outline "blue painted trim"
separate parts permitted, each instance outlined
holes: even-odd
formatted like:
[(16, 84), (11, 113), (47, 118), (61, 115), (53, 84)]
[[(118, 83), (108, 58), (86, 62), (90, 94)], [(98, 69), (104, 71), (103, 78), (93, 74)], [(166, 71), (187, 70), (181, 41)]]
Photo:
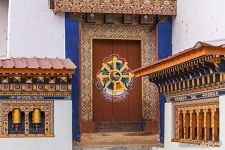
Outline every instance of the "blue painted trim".
[(70, 13), (66, 13), (65, 16), (65, 40), (66, 58), (70, 58), (76, 65), (77, 67), (75, 73), (75, 74), (72, 79), (72, 83), (73, 87), (72, 92), (72, 112), (73, 140), (76, 141), (80, 141), (80, 112), (79, 108), (80, 104), (80, 45), (80, 25), (79, 21), (75, 20), (72, 20), (70, 16)]
[(158, 23), (157, 28), (158, 26), (158, 54), (158, 58), (159, 60), (167, 57), (172, 55), (172, 22), (170, 18), (167, 22), (163, 23)]
[(160, 99), (160, 142), (163, 143), (164, 143), (164, 121), (165, 117), (164, 119), (165, 108), (166, 98), (164, 94), (160, 93), (159, 97)]
[[(172, 20), (170, 17), (167, 22), (158, 23), (157, 27), (158, 37), (158, 58), (159, 60), (167, 57), (171, 55), (172, 55)], [(164, 95), (160, 93), (160, 142), (163, 143), (164, 143), (164, 119), (165, 107), (166, 99)]]

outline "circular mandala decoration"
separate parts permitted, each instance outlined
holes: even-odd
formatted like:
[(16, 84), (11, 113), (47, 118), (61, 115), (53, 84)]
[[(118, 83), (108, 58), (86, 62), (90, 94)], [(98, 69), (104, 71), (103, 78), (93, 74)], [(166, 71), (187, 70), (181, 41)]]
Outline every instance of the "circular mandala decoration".
[(101, 69), (97, 74), (97, 78), (96, 82), (97, 88), (101, 89), (102, 96), (107, 100), (113, 102), (118, 102), (122, 101), (126, 99), (129, 93), (129, 90), (134, 88), (135, 81), (134, 76), (134, 75), (130, 69), (129, 70), (128, 64), (125, 59), (121, 58), (117, 55), (113, 54), (115, 55), (111, 55), (108, 57), (104, 58)]

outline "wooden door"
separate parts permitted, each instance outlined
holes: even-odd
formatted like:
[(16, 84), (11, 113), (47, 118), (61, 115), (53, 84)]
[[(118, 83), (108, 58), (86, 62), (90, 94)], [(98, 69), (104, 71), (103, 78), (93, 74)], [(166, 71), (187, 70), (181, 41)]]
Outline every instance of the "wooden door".
[[(93, 116), (95, 122), (103, 122), (108, 121), (112, 122), (119, 121), (142, 121), (142, 86), (140, 78), (136, 80), (136, 84), (134, 89), (130, 91), (127, 99), (121, 102), (111, 102), (107, 101), (103, 98), (101, 94), (101, 90), (96, 88), (96, 85), (93, 84)], [(109, 56), (113, 54), (117, 54), (121, 57), (125, 59), (128, 63), (129, 68), (133, 70), (134, 69), (141, 67), (141, 42), (137, 40), (112, 40), (94, 39), (93, 42), (93, 78), (96, 78), (97, 73), (101, 69), (104, 58)]]

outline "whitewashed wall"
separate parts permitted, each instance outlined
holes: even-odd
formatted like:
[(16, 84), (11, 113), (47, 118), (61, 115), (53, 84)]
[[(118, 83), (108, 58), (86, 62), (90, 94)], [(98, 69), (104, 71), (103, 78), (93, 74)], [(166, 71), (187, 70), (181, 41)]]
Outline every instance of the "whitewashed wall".
[(174, 131), (173, 109), (173, 104), (171, 103), (166, 103), (165, 106), (165, 132), (164, 136), (165, 136), (164, 148), (153, 148), (153, 150), (192, 150), (190, 149), (199, 150), (224, 150), (225, 148), (225, 109), (225, 96), (220, 96), (219, 100), (220, 114), (219, 118), (220, 122), (220, 143), (220, 147), (211, 147), (203, 146), (188, 144), (181, 143), (171, 142), (172, 136)]
[(177, 0), (177, 15), (173, 20), (173, 32), (172, 34), (173, 54), (188, 48), (193, 47), (196, 42), (199, 41), (208, 41), (220, 39), (225, 39), (225, 21), (224, 17), (225, 13), (225, 0)]
[(2, 57), (6, 56), (7, 46), (7, 29), (8, 25), (7, 27), (8, 23), (8, 0), (0, 0), (0, 57)]
[(9, 0), (10, 4), (9, 5), (9, 26), (8, 49), (8, 56), (11, 57), (35, 57), (33, 56), (40, 57), (57, 57), (64, 58), (65, 52), (65, 21), (64, 14), (60, 14), (54, 15), (48, 7), (48, 0)]
[(3, 150), (72, 150), (72, 101), (60, 100), (56, 100), (54, 103), (54, 114), (55, 118), (54, 119), (55, 137), (43, 138), (1, 138), (0, 141), (0, 149)]

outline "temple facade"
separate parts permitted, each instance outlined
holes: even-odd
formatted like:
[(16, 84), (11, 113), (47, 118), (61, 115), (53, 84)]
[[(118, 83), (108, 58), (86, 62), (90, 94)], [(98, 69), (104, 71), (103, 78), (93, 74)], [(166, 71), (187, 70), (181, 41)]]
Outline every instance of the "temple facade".
[[(208, 146), (212, 149), (223, 149), (223, 140), (221, 136), (223, 132), (223, 109), (223, 64), (224, 48), (223, 44), (225, 32), (224, 26), (225, 22), (221, 18), (224, 13), (224, 0), (217, 0), (213, 2), (209, 0), (201, 0), (197, 2), (193, 0), (121, 0), (117, 1), (99, 0), (22, 0), (18, 1), (8, 0), (0, 0), (0, 128), (0, 144), (3, 149), (28, 149), (32, 147), (39, 150), (38, 145), (42, 145), (41, 149), (72, 149), (72, 145), (86, 146), (124, 145), (134, 144), (139, 145), (147, 145), (156, 149), (185, 149), (194, 148), (201, 149)], [(175, 54), (189, 48), (191, 49), (179, 54)], [(23, 147), (18, 146), (22, 141)], [(170, 61), (174, 63), (164, 63)]]

